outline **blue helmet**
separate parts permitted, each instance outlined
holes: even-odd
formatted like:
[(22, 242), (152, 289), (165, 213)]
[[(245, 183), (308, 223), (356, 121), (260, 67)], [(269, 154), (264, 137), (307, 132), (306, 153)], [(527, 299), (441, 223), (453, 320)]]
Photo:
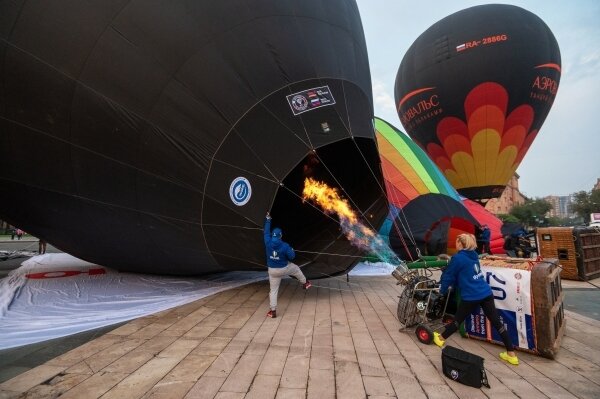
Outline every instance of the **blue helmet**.
[(274, 228), (272, 231), (272, 237), (281, 238), (282, 236), (282, 230), (279, 228)]

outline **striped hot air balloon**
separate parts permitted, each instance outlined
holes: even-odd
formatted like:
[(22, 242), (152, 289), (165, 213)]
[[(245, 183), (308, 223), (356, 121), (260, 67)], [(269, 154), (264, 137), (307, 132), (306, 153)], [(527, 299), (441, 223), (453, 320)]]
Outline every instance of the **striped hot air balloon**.
[(391, 247), (404, 259), (415, 259), (419, 253), (423, 255), (434, 255), (453, 251), (456, 232), (473, 232), (477, 222), (464, 206), (459, 195), (424, 151), (405, 134), (383, 120), (375, 117), (375, 128), (384, 179), (391, 212), (380, 230), (381, 235), (388, 236)]

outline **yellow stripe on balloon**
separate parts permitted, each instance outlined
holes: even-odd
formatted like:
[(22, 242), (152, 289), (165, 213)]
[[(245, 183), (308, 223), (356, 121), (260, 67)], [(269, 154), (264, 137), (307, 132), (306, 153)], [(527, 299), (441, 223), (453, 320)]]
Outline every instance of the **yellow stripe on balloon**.
[(514, 172), (513, 167), (518, 153), (517, 146), (511, 145), (503, 149), (498, 156), (498, 160), (492, 184), (501, 185), (506, 185), (509, 181)]
[(443, 172), (447, 179), (450, 183), (455, 189), (460, 189), (466, 187), (465, 182), (461, 180), (461, 179), (458, 175), (455, 170), (451, 169), (444, 169)]
[(429, 193), (430, 191), (423, 182), (413, 168), (407, 161), (390, 143), (385, 140), (380, 140), (379, 145), (380, 155), (390, 162), (399, 173), (400, 173), (401, 177), (397, 176), (394, 181), (390, 181), (395, 187), (403, 187), (405, 184), (402, 180), (409, 182), (419, 194)]
[(484, 186), (489, 185), (495, 174), (497, 160), (500, 149), (501, 138), (499, 133), (495, 130), (491, 129), (484, 129), (475, 134), (471, 142), (474, 168), (476, 176), (473, 186)]
[(464, 152), (457, 152), (452, 155), (451, 161), (458, 176), (459, 180), (459, 186), (455, 186), (455, 188), (472, 187), (477, 186), (476, 182), (475, 167), (473, 159), (470, 155)]

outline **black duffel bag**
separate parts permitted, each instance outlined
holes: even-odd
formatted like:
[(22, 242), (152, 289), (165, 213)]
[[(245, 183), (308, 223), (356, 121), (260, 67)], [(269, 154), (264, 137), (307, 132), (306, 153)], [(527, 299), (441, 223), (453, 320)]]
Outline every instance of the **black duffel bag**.
[(484, 366), (484, 358), (451, 346), (445, 346), (442, 351), (442, 368), (445, 376), (460, 383), (480, 389), (482, 385), (490, 388)]

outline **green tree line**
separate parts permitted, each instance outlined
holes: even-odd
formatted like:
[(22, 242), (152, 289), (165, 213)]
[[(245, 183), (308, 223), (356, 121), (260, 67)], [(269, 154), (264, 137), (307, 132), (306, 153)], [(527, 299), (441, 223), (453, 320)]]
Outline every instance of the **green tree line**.
[(590, 222), (590, 213), (600, 213), (600, 190), (593, 190), (589, 192), (584, 191), (576, 192), (570, 210), (579, 216), (578, 220), (564, 218), (550, 217), (546, 214), (552, 209), (552, 205), (548, 202), (540, 198), (528, 199), (524, 204), (513, 207), (509, 214), (499, 215), (499, 218), (505, 222), (518, 222), (530, 227), (547, 226), (552, 226), (580, 224), (582, 219), (586, 224)]

